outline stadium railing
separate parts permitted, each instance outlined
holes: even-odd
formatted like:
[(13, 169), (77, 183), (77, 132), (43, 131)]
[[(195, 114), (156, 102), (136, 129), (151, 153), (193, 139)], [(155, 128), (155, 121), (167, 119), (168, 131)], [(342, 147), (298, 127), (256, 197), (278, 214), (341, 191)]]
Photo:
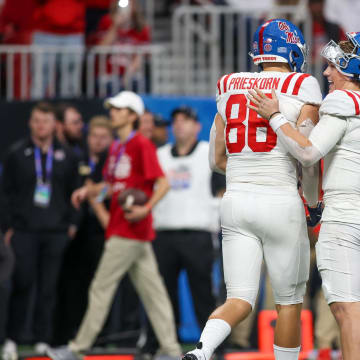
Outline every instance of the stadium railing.
[[(157, 95), (185, 95), (214, 96), (217, 80), (223, 74), (241, 71), (257, 71), (248, 54), (251, 48), (253, 34), (258, 26), (264, 19), (264, 14), (260, 11), (249, 11), (245, 9), (225, 6), (185, 6), (177, 7), (172, 18), (172, 44), (157, 44), (142, 46), (127, 45), (123, 46), (65, 47), (16, 46), (0, 45), (0, 97), (9, 100), (19, 99), (23, 100), (45, 98), (104, 97), (125, 89)], [(305, 7), (301, 9), (297, 6), (276, 6), (267, 17), (290, 17), (301, 27), (310, 49), (312, 44), (312, 23)], [(318, 56), (313, 60), (309, 55), (308, 60), (309, 64), (308, 71), (318, 79), (324, 89), (325, 84), (322, 74), (324, 63)], [(139, 58), (139, 67), (132, 76), (127, 76), (125, 69), (135, 57)]]
[[(136, 46), (131, 45), (121, 46), (96, 46), (92, 47), (54, 46), (21, 46), (17, 45), (11, 46), (6, 45), (0, 46), (0, 97), (10, 101), (16, 99), (26, 100), (43, 98), (100, 97), (111, 95), (122, 89), (134, 90), (143, 93), (162, 94), (173, 93), (169, 77), (171, 59), (170, 54), (170, 45), (158, 45)], [(130, 77), (126, 71), (136, 56), (139, 60), (138, 69)]]
[[(173, 30), (173, 50), (174, 66), (177, 77), (173, 80), (177, 83), (179, 94), (205, 95), (214, 96), (217, 79), (224, 74), (243, 71), (257, 71), (248, 54), (251, 49), (253, 35), (257, 27), (267, 18), (289, 18), (301, 28), (309, 48), (312, 48), (312, 21), (305, 4), (301, 1), (299, 6), (276, 6), (272, 8), (271, 13), (265, 14), (263, 10), (250, 10), (244, 7), (214, 6), (180, 6), (175, 11), (172, 22)], [(317, 77), (323, 87), (324, 84), (322, 74), (324, 64), (322, 59), (318, 56), (312, 60), (310, 51), (309, 54), (307, 71)]]

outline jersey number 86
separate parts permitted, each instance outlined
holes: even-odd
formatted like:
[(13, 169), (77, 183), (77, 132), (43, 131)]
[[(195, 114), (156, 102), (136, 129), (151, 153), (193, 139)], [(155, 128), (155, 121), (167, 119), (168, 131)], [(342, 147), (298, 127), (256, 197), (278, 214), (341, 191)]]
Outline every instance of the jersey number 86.
[[(277, 136), (270, 126), (268, 120), (258, 117), (258, 114), (254, 110), (247, 108), (246, 104), (248, 100), (244, 94), (237, 94), (229, 96), (226, 106), (226, 118), (227, 122), (226, 127), (226, 146), (229, 153), (241, 153), (246, 144), (246, 125), (242, 123), (248, 119), (247, 143), (248, 147), (254, 152), (269, 152), (276, 146), (277, 140)], [(264, 128), (260, 130), (266, 130), (266, 141), (257, 141), (257, 134), (258, 128)]]

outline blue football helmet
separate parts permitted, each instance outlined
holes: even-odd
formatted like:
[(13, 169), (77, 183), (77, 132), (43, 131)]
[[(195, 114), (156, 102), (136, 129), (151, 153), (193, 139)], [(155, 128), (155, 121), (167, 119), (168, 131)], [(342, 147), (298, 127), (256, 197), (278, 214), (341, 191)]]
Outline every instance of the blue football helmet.
[(321, 53), (322, 56), (335, 65), (338, 71), (347, 76), (352, 77), (358, 79), (360, 78), (360, 32), (349, 32), (345, 34), (347, 38), (354, 46), (354, 50), (350, 53), (346, 53), (341, 49), (339, 45), (332, 40), (324, 47)]
[(259, 26), (254, 35), (253, 39), (252, 50), (249, 54), (253, 59), (255, 65), (261, 66), (261, 63), (266, 62), (278, 62), (287, 63), (290, 67), (292, 71), (299, 72), (304, 72), (306, 67), (307, 48), (305, 42), (302, 31), (289, 21), (284, 19), (272, 19)]

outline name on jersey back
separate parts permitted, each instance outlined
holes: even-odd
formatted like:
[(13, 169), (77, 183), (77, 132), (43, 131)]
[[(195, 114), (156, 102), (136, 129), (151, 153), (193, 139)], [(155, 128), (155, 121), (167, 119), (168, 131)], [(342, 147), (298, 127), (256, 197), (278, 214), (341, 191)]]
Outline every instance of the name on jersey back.
[(244, 90), (257, 88), (262, 90), (271, 89), (277, 89), (279, 85), (280, 81), (279, 77), (262, 78), (246, 77), (236, 77), (232, 78), (229, 84), (228, 90), (237, 90), (244, 89)]

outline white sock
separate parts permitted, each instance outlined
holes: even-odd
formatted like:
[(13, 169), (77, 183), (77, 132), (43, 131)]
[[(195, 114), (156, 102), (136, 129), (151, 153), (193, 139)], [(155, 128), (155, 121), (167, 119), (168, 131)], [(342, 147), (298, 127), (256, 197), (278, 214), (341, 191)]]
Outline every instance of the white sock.
[(275, 360), (298, 360), (300, 350), (300, 346), (296, 348), (286, 348), (280, 347), (274, 344), (273, 346), (274, 350)]
[(204, 353), (207, 360), (209, 360), (215, 350), (227, 337), (231, 331), (231, 326), (225, 321), (221, 319), (211, 319), (207, 321), (207, 322), (203, 330), (199, 341), (203, 344), (201, 349)]

